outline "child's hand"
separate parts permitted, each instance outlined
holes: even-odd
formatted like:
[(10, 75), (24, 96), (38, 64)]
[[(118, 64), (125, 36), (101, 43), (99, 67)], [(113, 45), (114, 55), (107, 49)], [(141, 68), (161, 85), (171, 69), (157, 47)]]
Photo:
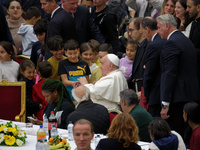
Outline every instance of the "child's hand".
[(78, 79), (78, 80), (82, 86), (83, 85), (88, 84), (88, 82), (86, 78), (85, 77), (81, 77), (79, 78)]
[(76, 88), (80, 85), (80, 82), (78, 81), (74, 81), (72, 84), (73, 87)]
[(29, 119), (30, 122), (34, 124), (41, 125), (43, 124), (43, 121), (40, 120), (33, 114), (34, 121), (33, 119)]

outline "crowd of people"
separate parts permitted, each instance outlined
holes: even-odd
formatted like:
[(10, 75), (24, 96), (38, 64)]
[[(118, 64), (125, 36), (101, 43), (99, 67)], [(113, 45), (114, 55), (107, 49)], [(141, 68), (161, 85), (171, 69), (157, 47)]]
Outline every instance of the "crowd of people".
[[(32, 116), (35, 120), (25, 120), (37, 124), (42, 124), (43, 114), (50, 116), (50, 112), (54, 111), (60, 128), (66, 129), (70, 120), (74, 125), (74, 137), (78, 150), (91, 150), (90, 143), (96, 133), (107, 135), (107, 139), (102, 139), (97, 146), (96, 150), (117, 149), (142, 149), (136, 144), (139, 140), (149, 142), (150, 150), (178, 149), (182, 150), (188, 148), (192, 150), (200, 150), (200, 29), (200, 0), (83, 0), (0, 0), (0, 80), (5, 79), (10, 82), (26, 81), (26, 116)], [(114, 111), (120, 113), (112, 115)]]

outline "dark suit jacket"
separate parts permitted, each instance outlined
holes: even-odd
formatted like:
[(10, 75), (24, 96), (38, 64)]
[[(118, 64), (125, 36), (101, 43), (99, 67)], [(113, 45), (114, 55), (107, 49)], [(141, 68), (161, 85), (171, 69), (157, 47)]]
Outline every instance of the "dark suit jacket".
[(169, 102), (174, 103), (192, 101), (199, 100), (199, 88), (196, 74), (196, 70), (197, 60), (196, 55), (195, 48), (191, 41), (186, 37), (179, 31), (175, 31), (166, 42), (163, 48), (161, 55), (161, 66), (162, 70), (161, 79), (161, 94), (160, 92), (161, 101)]
[(160, 57), (161, 51), (166, 40), (162, 39), (161, 38), (159, 34), (156, 34), (152, 42), (149, 43), (146, 50), (146, 57), (144, 75), (143, 79), (144, 95), (148, 98), (149, 102), (149, 105), (160, 104), (160, 86), (161, 74), (160, 61)]
[[(75, 24), (74, 18), (67, 12), (64, 9), (60, 8), (56, 10), (53, 16), (50, 21), (49, 26), (48, 24), (47, 35), (47, 39), (52, 36), (59, 35), (62, 37), (64, 42), (65, 42), (70, 39), (74, 39), (77, 40)], [(45, 49), (45, 58), (46, 60), (52, 56), (52, 55), (49, 50), (46, 44)]]
[(78, 106), (76, 110), (69, 115), (67, 119), (67, 124), (69, 121), (73, 121), (71, 122), (74, 123), (78, 120), (81, 119), (86, 119), (90, 121), (93, 124), (94, 128), (94, 132), (97, 133), (106, 134), (108, 129), (110, 125), (110, 120), (108, 110), (102, 105), (94, 103), (90, 100), (83, 100)]
[(135, 143), (131, 143), (130, 147), (128, 148), (124, 148), (122, 143), (119, 143), (117, 140), (109, 138), (105, 138), (107, 139), (101, 139), (98, 144), (96, 148), (96, 150), (141, 150), (141, 147)]
[(95, 22), (98, 26), (105, 39), (106, 44), (107, 43), (110, 43), (112, 46), (114, 55), (115, 54), (117, 54), (119, 49), (118, 31), (117, 30), (117, 18), (116, 14), (113, 14), (108, 6), (102, 10), (103, 11), (97, 13), (95, 12), (96, 8), (95, 5), (93, 8), (92, 6), (91, 16), (94, 20)]
[(94, 39), (96, 40), (101, 44), (103, 44), (105, 40), (99, 29), (99, 27), (95, 24), (94, 20), (90, 17), (90, 14), (88, 8), (84, 7), (85, 6), (78, 5), (76, 13), (75, 12), (74, 17), (76, 25), (76, 30), (78, 34), (78, 39), (80, 44), (89, 41), (90, 39)]
[(0, 5), (0, 41), (6, 41), (11, 43), (14, 44), (14, 42), (12, 36), (10, 32), (10, 30), (7, 23), (5, 16), (4, 8)]
[[(145, 63), (146, 58), (145, 55), (145, 51), (148, 43), (147, 39), (144, 39), (139, 45), (135, 56), (134, 58), (132, 70), (132, 74), (130, 78), (128, 80), (128, 85), (130, 89), (132, 89), (136, 90), (135, 87), (135, 82), (132, 82), (133, 80), (138, 79), (143, 79), (144, 69), (143, 67)], [(142, 80), (137, 82), (138, 87), (138, 91), (141, 91), (141, 87), (143, 86), (143, 82)]]

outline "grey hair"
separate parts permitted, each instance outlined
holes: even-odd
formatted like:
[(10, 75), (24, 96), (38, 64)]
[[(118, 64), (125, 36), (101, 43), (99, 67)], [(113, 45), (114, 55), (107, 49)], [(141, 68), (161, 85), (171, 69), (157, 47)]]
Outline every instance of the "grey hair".
[(140, 103), (139, 102), (138, 97), (135, 91), (131, 89), (126, 89), (120, 92), (120, 99), (123, 100), (121, 99), (125, 100), (126, 104), (126, 105), (130, 106), (136, 104)]
[(163, 25), (164, 24), (168, 23), (174, 27), (177, 27), (177, 23), (173, 15), (169, 14), (166, 14), (158, 16), (156, 20), (159, 21), (157, 20), (161, 20), (160, 23), (161, 24)]

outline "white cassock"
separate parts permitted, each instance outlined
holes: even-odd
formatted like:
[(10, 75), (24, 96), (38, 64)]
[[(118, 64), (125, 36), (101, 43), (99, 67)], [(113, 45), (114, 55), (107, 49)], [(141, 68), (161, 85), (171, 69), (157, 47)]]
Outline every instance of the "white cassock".
[(128, 89), (128, 87), (126, 79), (125, 79), (123, 74), (118, 69), (116, 70), (111, 72), (97, 81), (94, 85), (92, 84), (85, 84), (85, 85), (90, 91), (90, 97), (93, 102), (96, 103), (100, 104), (104, 106), (109, 110), (115, 109), (119, 109), (118, 105), (120, 101), (120, 92), (126, 89)]

